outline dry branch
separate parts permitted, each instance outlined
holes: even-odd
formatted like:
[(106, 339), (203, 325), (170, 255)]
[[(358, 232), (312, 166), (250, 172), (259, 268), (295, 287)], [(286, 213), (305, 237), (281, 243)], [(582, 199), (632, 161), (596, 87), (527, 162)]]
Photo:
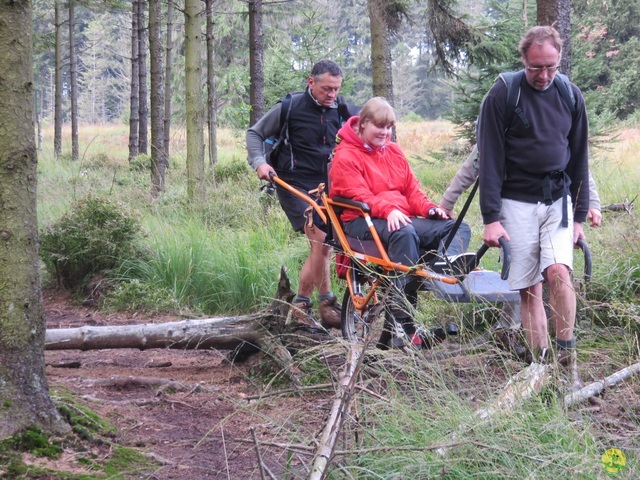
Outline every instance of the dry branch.
[(640, 362), (624, 368), (607, 377), (602, 381), (594, 382), (575, 392), (565, 395), (564, 400), (565, 407), (570, 407), (575, 404), (589, 399), (601, 392), (607, 387), (615, 386), (632, 375), (640, 372)]
[(491, 406), (479, 410), (475, 413), (480, 419), (485, 419), (500, 411), (510, 410), (521, 401), (540, 391), (543, 386), (547, 384), (551, 377), (551, 366), (538, 363), (533, 363), (528, 366), (509, 379), (500, 396), (493, 401)]
[(635, 199), (630, 202), (627, 197), (624, 202), (616, 203), (608, 205), (602, 207), (602, 211), (609, 211), (614, 212), (623, 211), (630, 214), (634, 207), (634, 203)]
[(347, 360), (342, 374), (337, 385), (336, 394), (328, 420), (325, 425), (316, 451), (310, 475), (308, 480), (321, 480), (326, 478), (328, 466), (334, 454), (335, 446), (345, 417), (348, 412), (358, 374), (364, 357), (364, 350), (370, 342), (348, 343)]

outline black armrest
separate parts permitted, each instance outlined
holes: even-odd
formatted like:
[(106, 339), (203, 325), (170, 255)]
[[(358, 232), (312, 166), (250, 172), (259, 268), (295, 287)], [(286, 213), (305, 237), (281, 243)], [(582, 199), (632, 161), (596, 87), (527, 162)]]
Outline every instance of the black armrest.
[(355, 208), (361, 209), (364, 213), (370, 213), (371, 209), (367, 203), (361, 202), (355, 200), (338, 197), (332, 197), (331, 200), (338, 203)]

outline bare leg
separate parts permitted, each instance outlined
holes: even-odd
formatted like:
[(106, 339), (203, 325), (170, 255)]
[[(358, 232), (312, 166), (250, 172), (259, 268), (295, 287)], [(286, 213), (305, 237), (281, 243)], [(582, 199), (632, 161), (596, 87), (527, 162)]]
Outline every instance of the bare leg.
[(548, 267), (545, 274), (549, 288), (550, 313), (557, 339), (562, 340), (569, 340), (573, 339), (576, 313), (576, 297), (569, 268), (562, 264), (555, 264)]
[(305, 224), (305, 233), (310, 244), (310, 253), (301, 269), (299, 281), (298, 294), (311, 298), (314, 288), (317, 288), (319, 294), (325, 294), (331, 291), (330, 272), (329, 264), (331, 256), (331, 248), (323, 243), (325, 238), (325, 233), (314, 225), (309, 226)]
[(543, 349), (548, 347), (548, 330), (546, 314), (544, 310), (542, 295), (542, 282), (530, 287), (520, 290), (521, 302), (520, 306), (521, 310), (522, 324), (529, 346), (532, 350), (538, 348)]

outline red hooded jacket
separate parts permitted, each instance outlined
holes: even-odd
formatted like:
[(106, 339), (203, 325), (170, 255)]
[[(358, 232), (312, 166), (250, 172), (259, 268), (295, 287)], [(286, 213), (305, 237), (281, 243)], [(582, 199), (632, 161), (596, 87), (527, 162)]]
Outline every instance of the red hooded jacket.
[[(392, 210), (397, 209), (409, 217), (426, 216), (429, 209), (436, 206), (420, 189), (420, 184), (398, 144), (389, 141), (383, 148), (370, 148), (353, 130), (359, 119), (357, 116), (349, 119), (337, 133), (340, 141), (335, 150), (330, 171), (330, 196), (347, 198), (367, 203), (371, 209), (371, 217), (386, 219)], [(360, 215), (352, 210), (345, 210), (340, 218), (347, 223)]]

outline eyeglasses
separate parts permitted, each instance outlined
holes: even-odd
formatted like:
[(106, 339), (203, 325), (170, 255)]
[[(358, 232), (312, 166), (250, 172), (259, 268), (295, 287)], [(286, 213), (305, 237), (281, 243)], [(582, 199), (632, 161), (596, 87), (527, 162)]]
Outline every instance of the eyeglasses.
[(559, 66), (555, 66), (533, 67), (528, 67), (528, 66), (524, 68), (529, 72), (533, 74), (539, 74), (543, 71), (546, 71), (551, 74), (556, 72), (559, 68)]

